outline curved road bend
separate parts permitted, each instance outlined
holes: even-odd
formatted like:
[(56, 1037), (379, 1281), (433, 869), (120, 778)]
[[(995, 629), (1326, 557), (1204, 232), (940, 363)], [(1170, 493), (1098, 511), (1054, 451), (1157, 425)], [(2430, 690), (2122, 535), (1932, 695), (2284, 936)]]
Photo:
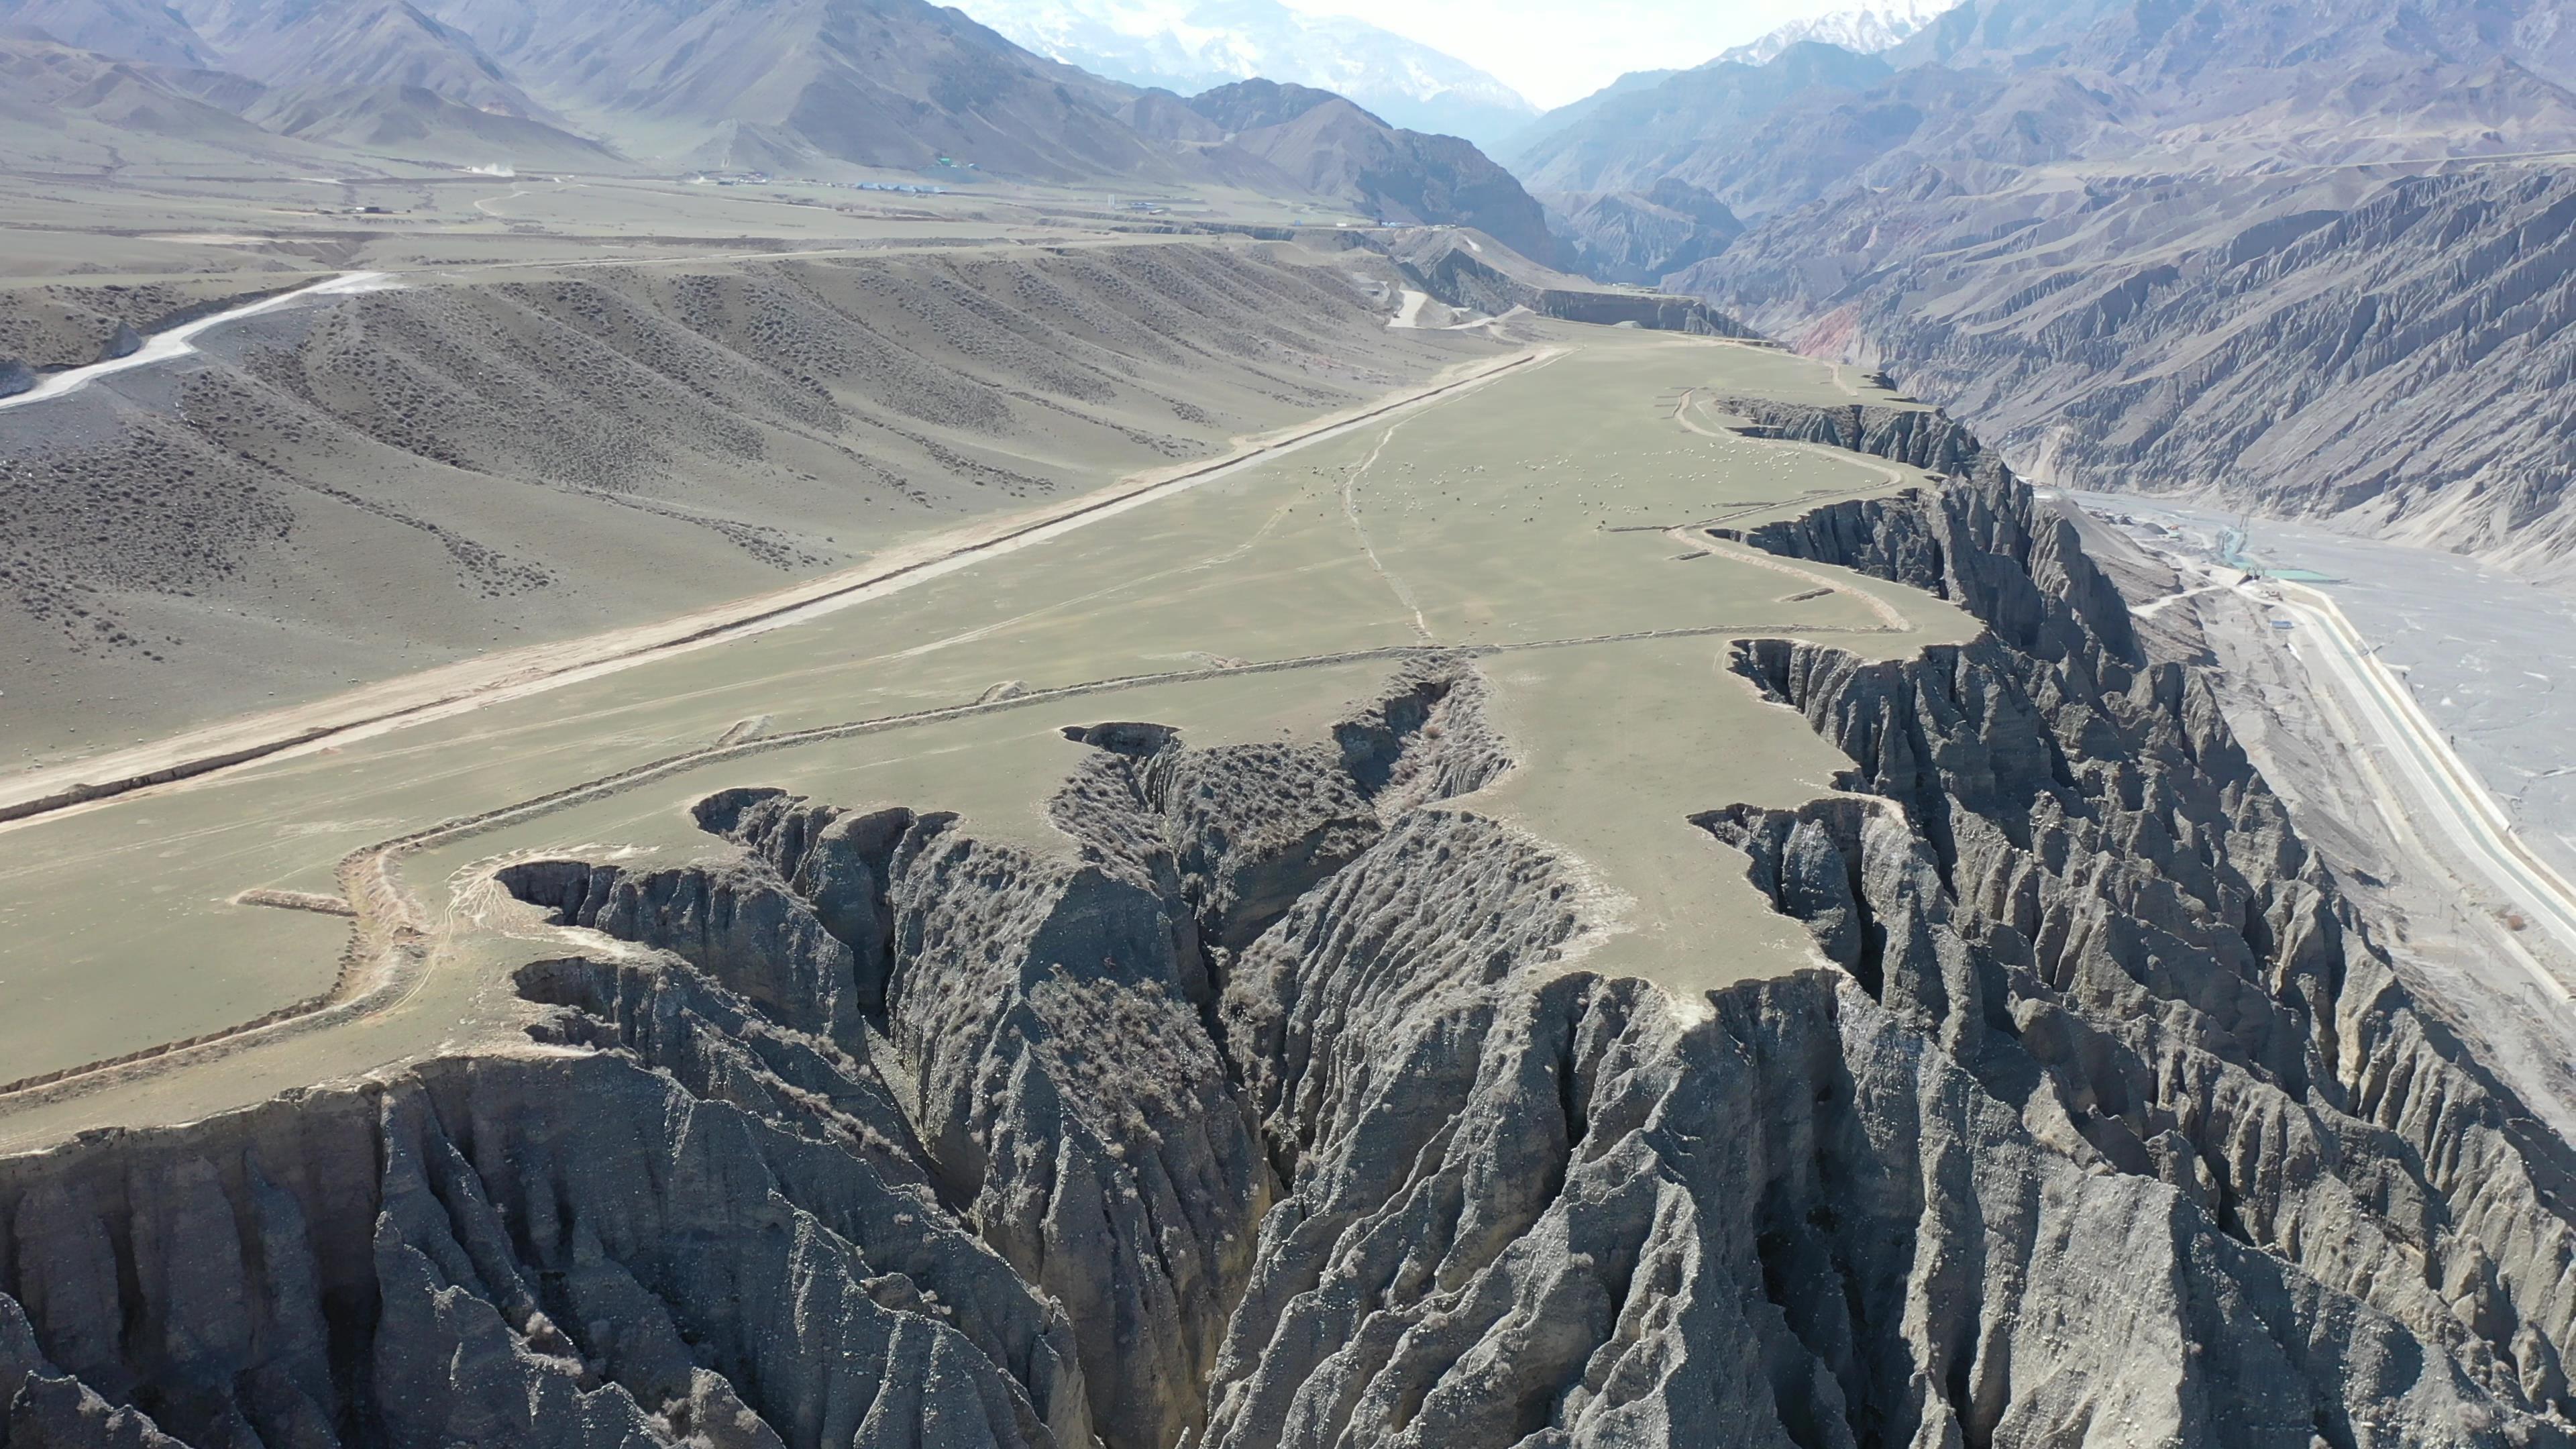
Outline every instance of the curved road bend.
[(205, 316), (149, 336), (135, 352), (50, 375), (32, 389), (0, 399), (0, 410), (20, 407), (74, 392), (99, 378), (168, 361), (194, 352), (193, 339), (215, 328), (313, 296), (351, 294), (398, 285), (384, 272), (358, 271), (338, 274), (309, 285)]
[(2282, 604), (2323, 645), (2311, 651), (2293, 648), (2303, 660), (2319, 660), (2360, 709), (2362, 727), (2386, 745), (2448, 837), (2485, 873), (2511, 904), (2576, 952), (2576, 888), (2514, 838), (2512, 825), (2492, 797), (2447, 745), (2441, 733), (2391, 671), (2369, 656), (2368, 647), (2329, 596), (2303, 586), (2284, 583)]

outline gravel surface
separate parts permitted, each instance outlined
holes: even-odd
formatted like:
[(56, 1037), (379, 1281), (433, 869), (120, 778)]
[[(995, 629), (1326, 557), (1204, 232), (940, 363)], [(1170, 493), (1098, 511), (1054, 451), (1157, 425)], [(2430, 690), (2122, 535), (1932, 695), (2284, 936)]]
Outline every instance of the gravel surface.
[[(2576, 595), (2541, 586), (2458, 555), (2360, 539), (2269, 520), (2254, 522), (2246, 555), (2271, 567), (2326, 574), (2312, 585), (2331, 594), (2357, 629), (2380, 648), (2380, 657), (2408, 675), (2427, 714), (2450, 733), (2454, 749), (2522, 825), (2525, 840), (2563, 872), (2576, 872)], [(2093, 512), (2162, 524), (2214, 554), (2222, 533), (2238, 526), (2236, 515), (2120, 495), (2075, 495)]]

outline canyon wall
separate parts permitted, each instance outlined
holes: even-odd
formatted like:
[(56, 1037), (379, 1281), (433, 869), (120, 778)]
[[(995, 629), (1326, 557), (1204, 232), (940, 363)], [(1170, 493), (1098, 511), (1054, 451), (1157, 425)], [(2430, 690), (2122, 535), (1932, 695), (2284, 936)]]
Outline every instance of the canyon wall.
[(1888, 186), (1833, 194), (1790, 214), (1673, 281), (1810, 350), (1887, 366), (1906, 388), (1951, 407), (2041, 477), (2076, 488), (2209, 492), (2233, 504), (2482, 555), (2544, 580), (2576, 578), (2576, 456), (2567, 382), (2576, 375), (2576, 176), (2550, 165), (2495, 162), (2408, 175), (2398, 167), (2151, 176), (2029, 195), (1970, 187), (1928, 170)]
[(501, 881), (529, 910), (633, 944), (532, 962), (515, 979), (532, 1015), (525, 1049), (439, 1059), (179, 1129), (101, 1133), (0, 1163), (0, 1380), (7, 1444), (212, 1444), (1227, 1445), (2499, 1444), (2567, 1442), (2571, 1157), (2407, 994), (2183, 661), (2155, 656), (2074, 533), (1970, 438), (1833, 411), (1761, 426), (1959, 459), (1950, 483), (1753, 530), (1754, 545), (1901, 581), (1956, 601), (1988, 626), (1977, 641), (1882, 663), (1787, 639), (1732, 645), (1735, 674), (1849, 756), (1843, 791), (1792, 811), (1678, 800), (1815, 939), (1812, 968), (1688, 998), (1593, 972), (1581, 863), (1477, 811), (1474, 793), (1515, 766), (1470, 660), (1426, 653), (1330, 728), (1306, 739), (1208, 749), (1144, 720), (1068, 724), (1090, 752), (1050, 802), (1061, 853), (984, 840), (935, 805), (862, 812), (751, 786), (700, 801), (707, 861), (660, 871), (571, 859), (519, 863)]

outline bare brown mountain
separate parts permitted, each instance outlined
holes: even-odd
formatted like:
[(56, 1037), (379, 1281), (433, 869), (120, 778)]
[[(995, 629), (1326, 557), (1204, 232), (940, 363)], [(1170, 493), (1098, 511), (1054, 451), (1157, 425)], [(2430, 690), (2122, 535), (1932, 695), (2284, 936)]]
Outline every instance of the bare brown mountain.
[(404, 0), (186, 0), (178, 9), (227, 69), (280, 88), (412, 87), (488, 113), (545, 120), (549, 114), (466, 37)]
[(243, 113), (247, 119), (280, 135), (350, 148), (361, 152), (472, 165), (497, 164), (597, 171), (623, 167), (623, 159), (608, 146), (532, 118), (468, 106), (424, 86), (385, 83), (372, 85), (300, 86), (269, 92)]
[(0, 35), (0, 143), (16, 162), (81, 170), (114, 166), (147, 147), (164, 161), (194, 163), (221, 157), (237, 163), (246, 156), (273, 163), (312, 162), (312, 148), (262, 130), (228, 109), (200, 98), (206, 93), (258, 97), (261, 88), (237, 77), (123, 60), (55, 43), (33, 28), (19, 37)]
[(1554, 197), (1549, 220), (1579, 269), (1602, 280), (1638, 285), (1655, 285), (1664, 275), (1684, 269), (1719, 253), (1741, 235), (1745, 227), (1723, 201), (1677, 177), (1665, 177), (1645, 191)]
[[(1356, 208), (1400, 223), (1473, 224), (1542, 260), (1556, 260), (1541, 210), (1509, 175), (1465, 141), (1402, 130), (1330, 93), (1253, 81), (1212, 94), (1205, 107), (1102, 79), (1024, 50), (958, 11), (911, 0), (408, 0), (185, 0), (171, 8), (121, 0), (88, 9), (69, 0), (0, 0), (0, 26), (39, 45), (74, 30), (95, 53), (171, 69), (161, 87), (231, 114), (270, 134), (376, 158), (566, 169), (729, 168), (808, 176), (846, 175), (851, 168), (937, 171), (952, 178), (1163, 186), (1211, 183)], [(121, 153), (104, 140), (79, 154), (97, 159)], [(39, 98), (24, 108), (36, 125), (52, 103)]]
[(2576, 27), (2556, 0), (2187, 0), (2183, 3), (2141, 3), (2137, 0), (1974, 0), (1943, 15), (1890, 54), (1900, 65), (1925, 60), (1984, 66), (2044, 64), (2095, 67), (2168, 97), (2179, 107), (2218, 113), (2241, 110), (2244, 96), (2280, 97), (2284, 80), (2326, 80), (2443, 66), (2473, 67), (2496, 55), (2516, 56), (2553, 81), (2576, 81)]
[(1645, 92), (1731, 85), (1685, 136), (1632, 95), (1607, 99), (1547, 142), (1527, 175), (1614, 179), (1666, 174), (1705, 188), (1758, 224), (1727, 251), (1665, 278), (1813, 351), (1889, 366), (1908, 387), (1969, 415), (2023, 465), (2081, 484), (2214, 490), (2244, 505), (2341, 518), (2357, 526), (2492, 553), (2539, 572), (2568, 572), (2576, 527), (2560, 413), (2575, 313), (2550, 262), (2568, 226), (2562, 153), (2576, 143), (2576, 8), (2561, 0), (2187, 0), (1975, 0), (1888, 54), (1885, 79), (1855, 89), (1853, 66), (1818, 67), (1800, 88), (1778, 60), (1749, 76), (1707, 66)]
[(1856, 94), (1883, 83), (1893, 72), (1885, 61), (1820, 43), (1796, 44), (1765, 65), (1720, 62), (1670, 74), (1655, 83), (1614, 86), (1594, 104), (1574, 113), (1572, 122), (1525, 137), (1505, 159), (1530, 186), (1542, 192), (1585, 194), (1645, 190), (1668, 175), (1705, 186), (1707, 165), (1783, 105), (1821, 93)]
[(185, 9), (133, 0), (0, 0), (0, 22), (28, 37), (55, 40), (95, 55), (87, 62), (54, 61), (55, 68), (86, 66), (134, 93), (138, 77), (192, 104), (157, 101), (123, 110), (90, 102), (71, 103), (92, 124), (220, 146), (242, 153), (287, 153), (307, 150), (260, 139), (259, 132), (317, 146), (449, 163), (505, 162), (598, 168), (621, 165), (612, 150), (570, 132), (466, 37), (403, 0), (188, 0)]
[(1231, 145), (1273, 166), (1309, 192), (1348, 200), (1382, 219), (1402, 223), (1451, 223), (1478, 228), (1541, 264), (1556, 265), (1562, 258), (1539, 205), (1512, 175), (1464, 140), (1395, 128), (1341, 96), (1312, 88), (1254, 79), (1212, 89), (1189, 100), (1190, 108), (1220, 128)]
[(1046, 180), (1119, 175), (1178, 180), (1184, 168), (1114, 119), (1126, 89), (1028, 53), (956, 11), (909, 0), (647, 0), (593, 7), (556, 0), (454, 0), (438, 10), (546, 100), (637, 153), (690, 157), (700, 164), (779, 166), (798, 160), (906, 168), (930, 166), (944, 156), (996, 174)]
[(1888, 364), (1908, 387), (1979, 417), (2038, 472), (2080, 487), (2210, 490), (2246, 504), (2337, 520), (2414, 541), (2472, 550), (2543, 577), (2576, 578), (2576, 403), (2576, 174), (2560, 167), (2498, 162), (2415, 176), (2362, 167), (2273, 178), (2154, 178), (2043, 209), (2024, 194), (1915, 196), (1901, 207), (1914, 231), (1875, 257), (1868, 238), (1887, 234), (1891, 209), (1852, 195), (1797, 212), (1687, 277), (1694, 288), (1730, 298), (1769, 297), (1767, 320), (1809, 350)]

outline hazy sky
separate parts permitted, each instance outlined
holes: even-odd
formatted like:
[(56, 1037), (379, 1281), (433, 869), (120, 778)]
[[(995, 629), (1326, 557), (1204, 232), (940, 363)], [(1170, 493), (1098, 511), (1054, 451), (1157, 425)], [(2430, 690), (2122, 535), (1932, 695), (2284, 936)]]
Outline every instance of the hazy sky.
[(1695, 66), (1732, 45), (1754, 39), (1788, 19), (1861, 7), (1862, 0), (1284, 0), (1296, 10), (1353, 15), (1468, 61), (1510, 84), (1542, 108), (1563, 104), (1593, 92), (1626, 71)]

